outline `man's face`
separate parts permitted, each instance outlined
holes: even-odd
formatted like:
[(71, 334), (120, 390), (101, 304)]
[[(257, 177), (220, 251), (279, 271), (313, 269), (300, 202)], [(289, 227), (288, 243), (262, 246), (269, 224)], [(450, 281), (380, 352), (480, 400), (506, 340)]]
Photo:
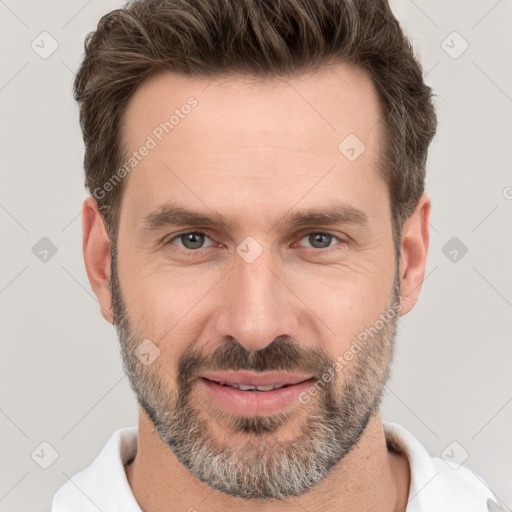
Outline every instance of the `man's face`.
[[(321, 481), (358, 441), (379, 403), (392, 355), (397, 315), (399, 284), (393, 244), (389, 192), (376, 170), (381, 132), (379, 100), (368, 76), (346, 65), (338, 65), (326, 71), (286, 82), (249, 83), (245, 78), (202, 80), (165, 73), (151, 79), (138, 89), (127, 106), (123, 136), (131, 153), (147, 143), (149, 135), (155, 144), (130, 173), (124, 193), (112, 279), (112, 302), (126, 370), (141, 406), (177, 459), (196, 477), (217, 490), (242, 498), (267, 499), (301, 494)], [(258, 383), (261, 376), (284, 388), (267, 391), (237, 389), (218, 383), (236, 379)], [(223, 224), (193, 221), (164, 210), (172, 206), (223, 220)], [(294, 223), (295, 214), (310, 211), (332, 213), (336, 208), (341, 215), (325, 224), (317, 215)], [(178, 108), (179, 120), (167, 134), (161, 127)], [(191, 96), (198, 102), (193, 108), (181, 108)], [(362, 343), (361, 332), (374, 332)], [(331, 378), (324, 377), (332, 366)]]

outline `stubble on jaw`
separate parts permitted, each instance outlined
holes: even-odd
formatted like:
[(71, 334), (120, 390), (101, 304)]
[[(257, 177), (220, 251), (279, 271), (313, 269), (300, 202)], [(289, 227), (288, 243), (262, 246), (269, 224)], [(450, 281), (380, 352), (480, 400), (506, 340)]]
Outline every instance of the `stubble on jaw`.
[[(336, 361), (320, 348), (302, 347), (288, 337), (279, 337), (262, 350), (250, 353), (236, 341), (227, 341), (208, 354), (201, 349), (192, 349), (179, 356), (174, 389), (161, 377), (167, 373), (158, 360), (147, 367), (136, 358), (134, 351), (144, 338), (133, 331), (122, 296), (115, 263), (113, 258), (111, 285), (113, 310), (123, 358), (123, 365), (140, 406), (151, 421), (158, 435), (191, 474), (210, 487), (233, 497), (263, 501), (301, 495), (320, 483), (358, 443), (371, 419), (378, 411), (393, 355), (397, 318), (393, 318), (342, 371), (343, 381), (341, 387), (338, 373), (333, 377), (303, 410), (253, 417), (235, 416), (207, 404), (201, 404), (194, 400), (194, 382), (202, 370), (225, 369), (304, 371), (320, 378)], [(399, 300), (400, 283), (396, 272), (392, 299), (388, 309)], [(232, 445), (233, 434), (246, 434), (247, 440), (241, 445)], [(210, 426), (213, 421), (224, 428), (223, 436)], [(291, 425), (294, 416), (303, 416), (302, 425)], [(281, 433), (294, 436), (291, 440), (278, 439)]]

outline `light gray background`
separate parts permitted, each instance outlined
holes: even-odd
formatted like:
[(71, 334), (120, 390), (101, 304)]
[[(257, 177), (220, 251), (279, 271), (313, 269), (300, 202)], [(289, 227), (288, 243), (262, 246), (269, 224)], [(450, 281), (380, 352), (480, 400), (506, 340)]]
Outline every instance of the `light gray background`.
[[(136, 403), (123, 372), (114, 327), (104, 321), (88, 284), (81, 252), (81, 204), (86, 195), (83, 185), (83, 145), (71, 89), (75, 72), (81, 60), (84, 36), (94, 28), (101, 15), (123, 4), (113, 0), (31, 1), (0, 0), (0, 41), (3, 59), (0, 71), (1, 159), (0, 219), (2, 230), (0, 277), (0, 303), (2, 318), (0, 421), (1, 436), (0, 511), (48, 511), (54, 491), (72, 475), (90, 463), (116, 428), (136, 424)], [(455, 1), (395, 0), (391, 5), (407, 31), (423, 63), (427, 82), (435, 89), (440, 126), (429, 157), (427, 190), (432, 200), (431, 243), (423, 291), (415, 309), (400, 321), (398, 350), (383, 409), (383, 419), (405, 425), (436, 457), (446, 450), (457, 460), (469, 454), (464, 464), (480, 474), (500, 498), (506, 511), (512, 509), (512, 378), (511, 374), (512, 252), (512, 178), (511, 167), (512, 89), (511, 0), (459, 0)], [(46, 30), (59, 44), (57, 51), (43, 60), (30, 46)], [(46, 440), (59, 454), (49, 469), (42, 469), (30, 455)], [(59, 251), (46, 262), (39, 261), (31, 249), (42, 237), (48, 237)], [(444, 246), (454, 236), (469, 249), (464, 256), (459, 248), (457, 262)], [(456, 59), (466, 40), (470, 47)]]

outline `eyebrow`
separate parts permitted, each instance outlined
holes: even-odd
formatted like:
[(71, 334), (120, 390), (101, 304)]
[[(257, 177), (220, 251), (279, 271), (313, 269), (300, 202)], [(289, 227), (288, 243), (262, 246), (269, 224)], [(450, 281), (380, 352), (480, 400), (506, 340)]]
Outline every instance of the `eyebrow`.
[[(364, 211), (349, 205), (335, 204), (319, 208), (306, 209), (295, 211), (290, 211), (283, 215), (274, 225), (289, 226), (295, 228), (310, 224), (322, 225), (343, 224), (349, 224), (364, 227), (370, 222), (368, 216)], [(180, 225), (190, 225), (217, 228), (225, 227), (229, 225), (224, 216), (216, 212), (206, 214), (188, 209), (176, 204), (166, 204), (145, 216), (141, 221), (142, 231), (155, 231), (165, 227), (170, 227)]]

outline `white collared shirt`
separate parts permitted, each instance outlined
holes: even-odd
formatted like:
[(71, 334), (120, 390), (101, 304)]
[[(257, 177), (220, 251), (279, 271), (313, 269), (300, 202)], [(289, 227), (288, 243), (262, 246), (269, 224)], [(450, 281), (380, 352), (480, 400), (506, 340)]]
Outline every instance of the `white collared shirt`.
[[(384, 430), (387, 442), (400, 449), (408, 458), (411, 476), (408, 504), (406, 512), (477, 512), (500, 511), (496, 499), (482, 478), (466, 467), (461, 466), (456, 469), (440, 458), (431, 457), (421, 443), (402, 426), (392, 423), (383, 423)], [(135, 456), (137, 448), (137, 427), (125, 427), (114, 432), (102, 450), (92, 463), (61, 486), (54, 496), (51, 512), (138, 512), (142, 512), (133, 494), (126, 476), (124, 465)]]

